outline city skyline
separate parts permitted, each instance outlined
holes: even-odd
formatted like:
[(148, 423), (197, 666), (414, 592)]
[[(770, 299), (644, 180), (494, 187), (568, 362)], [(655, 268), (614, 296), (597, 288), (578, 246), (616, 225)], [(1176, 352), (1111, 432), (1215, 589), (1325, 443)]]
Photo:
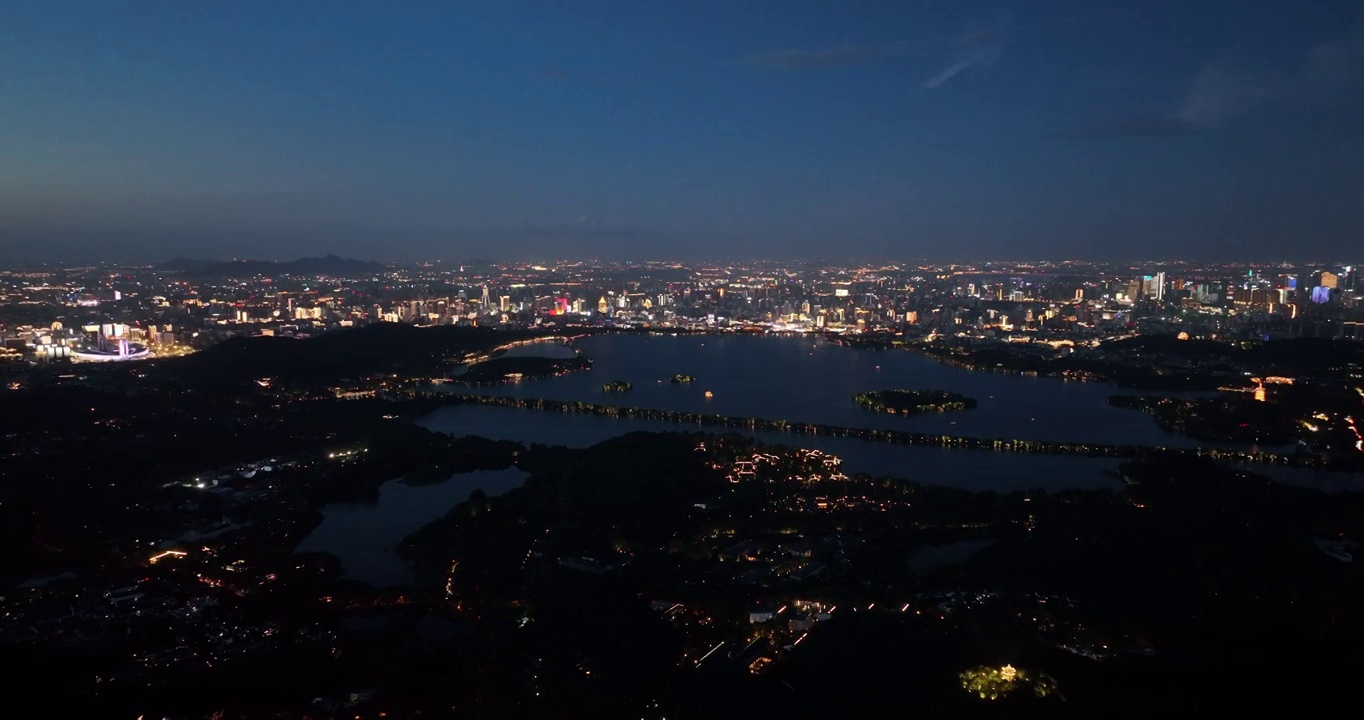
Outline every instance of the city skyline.
[(12, 105), (0, 134), (0, 252), (14, 263), (90, 258), (135, 263), (178, 257), (282, 259), (333, 252), (366, 259), (407, 261), (480, 257), (508, 260), (561, 256), (717, 258), (920, 257), (931, 259), (1189, 257), (1335, 256), (1364, 234), (1364, 216), (1350, 192), (1362, 182), (1359, 65), (1364, 17), (1352, 3), (1321, 3), (1286, 16), (1276, 3), (1056, 3), (1043, 7), (988, 3), (910, 9), (887, 3), (782, 5), (780, 13), (720, 4), (662, 8), (603, 4), (562, 8), (409, 6), (398, 12), (360, 3), (320, 6), (150, 7), (148, 12), (42, 4), (18, 9), (7, 24), (0, 80)]

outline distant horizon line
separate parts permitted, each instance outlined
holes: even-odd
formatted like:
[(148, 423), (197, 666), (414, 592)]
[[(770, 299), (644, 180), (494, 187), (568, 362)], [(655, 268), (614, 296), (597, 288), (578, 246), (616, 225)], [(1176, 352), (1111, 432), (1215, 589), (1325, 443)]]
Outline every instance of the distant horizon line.
[(55, 261), (38, 261), (0, 264), (0, 269), (8, 270), (44, 267), (67, 269), (101, 266), (154, 268), (175, 263), (202, 263), (224, 265), (253, 263), (278, 265), (324, 260), (381, 265), (394, 268), (411, 268), (434, 265), (548, 266), (569, 263), (619, 264), (734, 265), (757, 264), (820, 265), (828, 267), (850, 268), (870, 265), (923, 266), (942, 267), (959, 266), (1039, 264), (1054, 265), (1211, 265), (1294, 266), (1311, 265), (1352, 267), (1363, 262), (1314, 259), (1267, 259), (1233, 258), (1215, 260), (1171, 257), (1161, 258), (1094, 259), (1076, 258), (1010, 258), (949, 260), (926, 258), (861, 258), (841, 260), (826, 258), (721, 257), (688, 259), (655, 257), (621, 258), (590, 256), (524, 259), (477, 257), (459, 259), (439, 258), (411, 260), (382, 260), (329, 253), (321, 255), (303, 255), (285, 259), (245, 256), (223, 258), (178, 256), (154, 261), (136, 261), (113, 259), (99, 259), (82, 262)]

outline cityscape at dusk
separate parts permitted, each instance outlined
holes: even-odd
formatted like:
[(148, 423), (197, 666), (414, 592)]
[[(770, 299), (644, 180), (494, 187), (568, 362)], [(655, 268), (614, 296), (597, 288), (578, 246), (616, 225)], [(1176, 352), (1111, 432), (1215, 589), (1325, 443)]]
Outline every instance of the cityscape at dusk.
[(1317, 716), (1351, 704), (1364, 651), (1364, 262), (1364, 12), (1357, 3), (1178, 2), (400, 3), (52, 2), (0, 11), (0, 487), (0, 657), (8, 671), (3, 716), (184, 720), (471, 718), (1015, 718)]
[[(152, 265), (23, 266), (0, 272), (6, 451), (6, 590), (0, 650), (40, 675), (61, 666), (73, 707), (180, 717), (609, 716), (700, 717), (758, 702), (797, 716), (884, 716), (911, 702), (948, 714), (1055, 714), (1131, 701), (1123, 680), (1138, 672), (1173, 695), (1145, 689), (1139, 712), (1199, 694), (1186, 672), (1233, 674), (1303, 652), (1343, 659), (1354, 653), (1364, 479), (1364, 312), (1357, 266), (1331, 263), (892, 263), (848, 267), (807, 262), (379, 263), (329, 256), (278, 263), (174, 260)], [(1333, 634), (1252, 639), (1206, 613), (1275, 633), (1283, 622), (1331, 627)], [(855, 702), (808, 690), (810, 673), (857, 693)], [(894, 653), (905, 681), (881, 682), (870, 663)], [(1210, 563), (1237, 580), (1209, 581)]]
[(177, 260), (148, 266), (41, 267), (0, 271), (0, 297), (6, 358), (131, 359), (125, 345), (177, 355), (236, 337), (271, 336), (300, 338), (380, 322), (573, 332), (587, 328), (802, 333), (889, 332), (967, 340), (997, 340), (1073, 348), (1147, 331), (1226, 340), (1265, 340), (1304, 337), (1364, 339), (1363, 267), (1326, 263), (1107, 263), (1051, 261), (944, 264), (890, 263), (849, 267), (808, 262), (717, 263), (564, 261), (542, 264), (474, 262), (387, 265), (330, 256), (280, 263)]

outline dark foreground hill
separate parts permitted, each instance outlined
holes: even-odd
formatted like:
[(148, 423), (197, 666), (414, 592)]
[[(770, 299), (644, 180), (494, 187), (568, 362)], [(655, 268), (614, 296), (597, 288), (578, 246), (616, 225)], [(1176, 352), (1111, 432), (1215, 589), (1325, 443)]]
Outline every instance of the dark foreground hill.
[(402, 324), (380, 323), (360, 328), (336, 331), (308, 339), (269, 337), (233, 338), (190, 356), (157, 362), (155, 371), (192, 385), (234, 384), (268, 377), (280, 382), (319, 385), (384, 371), (402, 371), (408, 374), (441, 371), (450, 361), (466, 354), (487, 351), (498, 345), (525, 337), (525, 333), (470, 327), (445, 326), (422, 328)]

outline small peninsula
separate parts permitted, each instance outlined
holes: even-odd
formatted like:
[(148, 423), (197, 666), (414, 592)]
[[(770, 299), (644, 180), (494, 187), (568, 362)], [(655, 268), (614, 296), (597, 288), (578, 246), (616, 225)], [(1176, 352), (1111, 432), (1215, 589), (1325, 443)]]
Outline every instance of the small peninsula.
[(463, 385), (488, 385), (516, 381), (526, 378), (550, 377), (591, 368), (591, 361), (584, 357), (559, 358), (518, 356), (516, 357), (498, 357), (473, 364), (463, 374), (452, 377), (452, 382)]

